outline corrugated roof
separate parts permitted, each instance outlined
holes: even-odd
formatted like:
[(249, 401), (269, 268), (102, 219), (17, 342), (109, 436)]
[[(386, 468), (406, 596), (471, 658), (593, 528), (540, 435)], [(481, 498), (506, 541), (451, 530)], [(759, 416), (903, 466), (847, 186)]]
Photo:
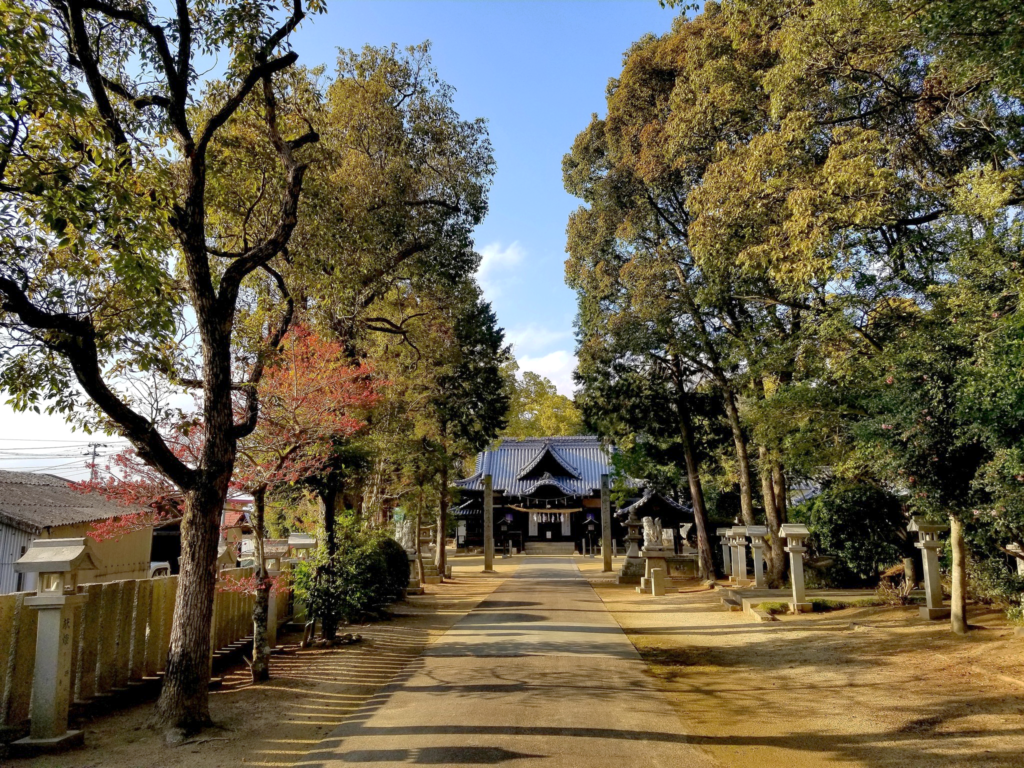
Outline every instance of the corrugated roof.
[[(520, 477), (529, 474), (529, 468), (537, 466), (546, 451), (550, 451), (559, 463), (568, 469), (566, 473), (550, 479), (564, 494), (586, 496), (600, 491), (601, 475), (612, 473), (611, 461), (612, 449), (595, 436), (505, 439), (495, 448), (478, 454), (475, 473), (470, 477), (456, 483), (461, 488), (474, 491), (483, 491), (482, 479), (486, 475), (491, 473), (494, 491), (510, 496), (528, 495), (537, 489), (538, 477)], [(570, 474), (573, 469), (577, 476)]]
[(37, 533), (44, 528), (56, 526), (92, 522), (137, 511), (106, 499), (98, 493), (83, 494), (71, 489), (69, 481), (54, 475), (0, 470), (0, 521), (29, 532)]

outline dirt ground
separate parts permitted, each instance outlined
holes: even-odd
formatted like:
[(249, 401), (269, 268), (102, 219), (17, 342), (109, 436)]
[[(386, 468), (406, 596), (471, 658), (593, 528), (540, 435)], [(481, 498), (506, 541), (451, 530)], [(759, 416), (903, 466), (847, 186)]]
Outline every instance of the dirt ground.
[(650, 671), (693, 731), (693, 740), (724, 766), (782, 766), (800, 768), (829, 765), (997, 768), (1001, 766), (1024, 766), (1024, 637), (1015, 636), (1000, 614), (977, 606), (970, 617), (977, 627), (965, 640), (951, 635), (947, 623), (919, 620), (916, 609), (856, 608), (821, 614), (782, 617), (780, 622), (759, 623), (742, 613), (726, 611), (716, 594), (695, 583), (676, 583), (684, 591), (658, 598), (638, 595), (634, 588), (617, 586), (600, 576), (600, 564), (579, 559), (583, 571), (649, 665)]
[(393, 607), (393, 619), (345, 629), (363, 635), (361, 643), (332, 649), (298, 649), (298, 633), (278, 638), (286, 653), (272, 657), (272, 681), (254, 686), (243, 662), (225, 671), (223, 686), (211, 694), (211, 714), (217, 726), (175, 748), (164, 746), (162, 734), (148, 726), (153, 714), (153, 702), (95, 716), (79, 725), (85, 732), (85, 747), (65, 754), (32, 759), (0, 760), (3, 768), (226, 768), (230, 766), (292, 766), (325, 736), (401, 672), (427, 646), (495, 589), (514, 566), (496, 562), (496, 574), (481, 575), (482, 558), (454, 559), (454, 580), (443, 585), (426, 585), (427, 594), (413, 597)]

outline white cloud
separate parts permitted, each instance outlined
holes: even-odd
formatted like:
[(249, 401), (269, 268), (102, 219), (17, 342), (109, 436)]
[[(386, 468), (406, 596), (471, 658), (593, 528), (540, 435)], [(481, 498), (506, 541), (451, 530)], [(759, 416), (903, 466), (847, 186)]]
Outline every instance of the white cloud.
[(532, 371), (551, 380), (561, 394), (572, 398), (575, 388), (573, 380), (573, 372), (577, 363), (576, 357), (567, 350), (557, 350), (542, 356), (534, 357), (526, 355), (516, 358), (521, 371)]
[(536, 355), (543, 352), (552, 346), (572, 338), (572, 330), (557, 330), (534, 323), (506, 331), (506, 341), (513, 345), (514, 350), (517, 354), (528, 355)]
[(487, 299), (492, 301), (502, 294), (502, 284), (508, 282), (509, 273), (521, 265), (527, 254), (517, 240), (506, 246), (502, 246), (501, 242), (493, 242), (481, 248), (480, 253), (482, 258), (477, 274), (478, 281)]

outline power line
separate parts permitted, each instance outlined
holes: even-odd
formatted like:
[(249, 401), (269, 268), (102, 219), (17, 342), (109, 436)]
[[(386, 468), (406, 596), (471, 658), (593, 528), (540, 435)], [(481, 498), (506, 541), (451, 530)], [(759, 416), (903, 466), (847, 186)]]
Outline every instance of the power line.
[[(54, 443), (67, 443), (88, 445), (93, 441), (89, 440), (78, 440), (31, 438), (0, 438), (0, 442), (31, 442)], [(128, 441), (122, 438), (110, 438), (111, 442), (119, 443), (127, 445)]]

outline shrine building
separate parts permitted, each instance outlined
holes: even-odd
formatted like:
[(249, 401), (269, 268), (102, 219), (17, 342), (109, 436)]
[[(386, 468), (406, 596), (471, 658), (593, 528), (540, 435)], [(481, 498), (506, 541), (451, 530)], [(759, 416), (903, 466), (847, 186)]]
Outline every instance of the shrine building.
[[(614, 450), (594, 435), (538, 438), (505, 438), (491, 448), (478, 454), (474, 474), (455, 483), (462, 490), (460, 503), (451, 511), (457, 522), (457, 547), (464, 550), (483, 547), (483, 513), (484, 477), (491, 475), (494, 501), (494, 538), (496, 551), (515, 550), (529, 554), (565, 554), (589, 552), (601, 545), (601, 476), (613, 474), (611, 460)], [(692, 520), (692, 514), (682, 506), (658, 496), (657, 512), (670, 513), (666, 525), (673, 525), (676, 518)], [(622, 546), (626, 532), (623, 515), (616, 515), (616, 506), (612, 503), (612, 538)], [(647, 492), (642, 499), (644, 508), (654, 501)], [(635, 482), (630, 485), (638, 498), (642, 490)]]

